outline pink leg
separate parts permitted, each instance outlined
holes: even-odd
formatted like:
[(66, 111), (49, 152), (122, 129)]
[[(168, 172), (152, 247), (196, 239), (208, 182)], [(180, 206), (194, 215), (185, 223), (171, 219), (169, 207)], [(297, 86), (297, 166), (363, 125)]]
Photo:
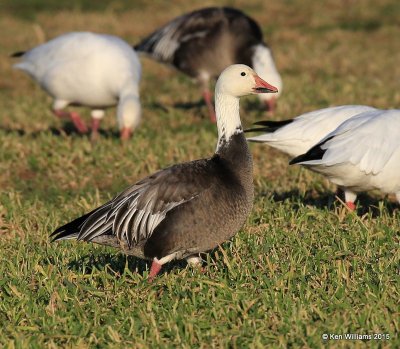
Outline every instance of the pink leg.
[(265, 101), (266, 108), (267, 112), (269, 112), (270, 115), (273, 115), (275, 111), (276, 107), (276, 98), (272, 98), (270, 99)]
[(98, 132), (100, 124), (100, 119), (96, 118), (92, 118), (92, 122), (91, 129), (92, 127), (91, 136), (91, 140), (94, 141), (98, 138), (99, 134)]
[(53, 112), (57, 117), (62, 118), (70, 118), (70, 113), (62, 110), (53, 110)]
[(74, 112), (70, 112), (70, 117), (73, 123), (77, 129), (80, 133), (86, 133), (88, 132), (88, 128), (80, 117), (78, 113)]
[(67, 112), (60, 110), (54, 110), (54, 114), (59, 117), (62, 118), (70, 118), (77, 130), (81, 133), (87, 133), (88, 131), (87, 127), (80, 117), (78, 113), (74, 112)]
[(122, 141), (126, 141), (129, 140), (132, 135), (132, 129), (127, 127), (123, 127), (120, 132), (120, 137)]
[(348, 201), (347, 203), (346, 201), (346, 204), (350, 211), (354, 211), (356, 210), (356, 206), (354, 202), (352, 202)]
[(343, 197), (344, 195), (344, 200), (348, 209), (352, 212), (356, 210), (356, 206), (355, 201), (357, 197), (357, 195), (349, 190), (344, 188), (338, 187), (337, 190), (337, 196), (339, 197)]
[(208, 109), (211, 122), (214, 123), (216, 122), (216, 118), (214, 106), (212, 102), (212, 93), (207, 89), (203, 91), (203, 97), (207, 106)]
[(148, 282), (152, 282), (157, 275), (160, 271), (162, 267), (162, 264), (159, 263), (155, 260), (153, 260), (150, 271), (148, 279)]

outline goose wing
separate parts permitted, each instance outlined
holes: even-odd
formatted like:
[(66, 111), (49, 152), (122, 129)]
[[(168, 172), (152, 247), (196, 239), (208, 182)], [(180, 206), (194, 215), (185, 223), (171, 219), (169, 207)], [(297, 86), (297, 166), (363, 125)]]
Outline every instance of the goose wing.
[(345, 122), (334, 131), (326, 136), (321, 142), (314, 147), (307, 153), (298, 157), (298, 160), (294, 159), (292, 163), (299, 163), (303, 165), (314, 165), (333, 166), (348, 162), (356, 166), (366, 174), (377, 174), (382, 171), (391, 158), (400, 151), (400, 139), (397, 132), (400, 128), (400, 110), (390, 110), (384, 111), (378, 110), (361, 114)]
[(173, 63), (175, 53), (183, 44), (195, 39), (206, 37), (211, 33), (216, 32), (223, 19), (223, 12), (221, 8), (207, 8), (187, 14), (178, 17), (150, 35), (137, 45), (135, 46), (135, 50), (139, 52), (145, 52), (149, 54), (159, 61)]
[(336, 129), (343, 122), (352, 117), (367, 111), (377, 110), (373, 107), (358, 105), (346, 105), (344, 106), (331, 107), (309, 112), (301, 115), (293, 119), (281, 121), (261, 121), (254, 124), (264, 126), (257, 129), (253, 129), (248, 131), (263, 131), (267, 133), (259, 136), (248, 138), (249, 141), (260, 142), (264, 142), (295, 141), (309, 145), (309, 147), (317, 143), (329, 133)]
[(125, 239), (130, 247), (145, 239), (149, 238), (159, 223), (164, 219), (170, 210), (195, 198), (212, 185), (212, 179), (214, 170), (210, 160), (198, 160), (191, 162), (172, 166), (147, 177), (128, 188), (109, 202), (89, 213), (57, 229), (52, 235), (57, 240), (72, 238), (79, 240), (89, 241), (103, 234), (113, 234), (120, 240)]

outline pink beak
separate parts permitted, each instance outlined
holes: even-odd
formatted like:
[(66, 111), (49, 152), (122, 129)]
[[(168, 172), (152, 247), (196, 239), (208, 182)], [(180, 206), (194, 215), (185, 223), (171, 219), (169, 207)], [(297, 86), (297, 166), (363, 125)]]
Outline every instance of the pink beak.
[(275, 87), (269, 84), (258, 76), (259, 75), (254, 75), (255, 84), (257, 84), (253, 87), (253, 91), (257, 93), (277, 93), (278, 91), (279, 90)]

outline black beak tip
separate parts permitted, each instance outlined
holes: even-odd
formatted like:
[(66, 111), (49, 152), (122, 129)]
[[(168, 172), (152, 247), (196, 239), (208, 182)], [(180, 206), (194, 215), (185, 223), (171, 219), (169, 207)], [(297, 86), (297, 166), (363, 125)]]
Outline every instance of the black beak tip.
[(253, 89), (255, 92), (260, 93), (277, 93), (278, 91), (279, 90), (275, 90), (264, 87), (257, 87)]

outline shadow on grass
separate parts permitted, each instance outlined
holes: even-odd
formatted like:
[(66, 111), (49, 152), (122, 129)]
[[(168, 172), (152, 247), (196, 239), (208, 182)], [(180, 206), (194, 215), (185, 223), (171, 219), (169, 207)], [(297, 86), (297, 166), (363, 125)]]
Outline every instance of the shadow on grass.
[[(128, 256), (122, 253), (117, 252), (115, 253), (101, 253), (87, 254), (79, 258), (68, 263), (68, 268), (78, 273), (85, 274), (91, 274), (94, 268), (101, 271), (105, 271), (110, 274), (114, 275), (117, 274), (121, 275), (124, 274), (126, 265), (130, 272), (140, 274), (142, 277), (146, 272), (150, 271), (151, 264), (151, 260), (146, 260), (132, 256)], [(159, 275), (170, 272), (175, 269), (182, 269), (186, 268), (187, 264), (185, 260), (176, 260), (163, 265)], [(211, 260), (212, 258), (213, 252), (211, 252)]]
[(68, 268), (79, 273), (90, 274), (94, 268), (100, 270), (105, 270), (109, 273), (115, 274), (116, 273), (121, 275), (125, 272), (126, 265), (131, 272), (137, 272), (141, 275), (150, 268), (150, 262), (134, 257), (125, 255), (116, 251), (115, 253), (99, 253), (96, 251), (98, 253), (82, 255), (79, 259), (68, 262)]
[[(323, 209), (333, 210), (335, 204), (339, 206), (340, 202), (336, 198), (337, 193), (327, 192), (320, 193), (313, 190), (306, 191), (304, 195), (297, 190), (292, 190), (287, 192), (274, 192), (269, 194), (274, 202), (282, 202), (288, 199), (291, 201), (292, 209), (297, 211), (300, 207), (299, 202), (301, 202), (305, 205), (312, 206), (318, 209), (325, 210)], [(372, 217), (376, 217), (380, 215), (380, 209), (379, 207), (382, 201), (384, 204), (384, 209), (387, 210), (390, 215), (399, 210), (399, 206), (397, 202), (390, 201), (386, 199), (378, 198), (369, 195), (365, 193), (362, 193), (358, 195), (356, 203), (357, 205), (357, 214), (362, 215), (370, 213)], [(339, 197), (343, 202), (345, 197), (339, 193)], [(265, 195), (265, 193), (261, 193), (260, 195)]]
[[(115, 253), (103, 253), (87, 254), (74, 261), (68, 262), (68, 268), (78, 273), (85, 274), (91, 274), (94, 268), (98, 270), (103, 270), (112, 275), (118, 274), (123, 275), (127, 267), (131, 273), (137, 273), (142, 276), (147, 272), (149, 272), (151, 265), (151, 261), (142, 259), (132, 256), (128, 256), (122, 253), (116, 251)], [(163, 275), (164, 273), (168, 273), (175, 269), (185, 269), (188, 263), (184, 260), (175, 260), (163, 265), (159, 275)], [(209, 252), (210, 256), (211, 264), (213, 263), (213, 257), (216, 250)], [(205, 254), (203, 254), (203, 266), (205, 263)]]
[(297, 211), (299, 208), (299, 202), (301, 202), (305, 205), (313, 206), (318, 209), (332, 209), (335, 198), (333, 193), (323, 193), (322, 195), (316, 194), (316, 192), (312, 190), (306, 192), (304, 195), (297, 190), (293, 190), (285, 192), (273, 192), (271, 195), (272, 200), (275, 202), (282, 202), (288, 199), (292, 202), (292, 208)]
[[(75, 136), (84, 138), (86, 137), (90, 137), (90, 133), (85, 133), (83, 134), (78, 132), (73, 124), (74, 123), (67, 122), (61, 127), (50, 127), (46, 129), (31, 132), (27, 132), (25, 129), (17, 128), (8, 128), (0, 126), (0, 130), (6, 134), (17, 134), (18, 136), (36, 138), (44, 134), (48, 134), (49, 133), (55, 136)], [(101, 137), (108, 138), (119, 138), (119, 132), (116, 130), (109, 130), (99, 129), (99, 133)]]
[(199, 99), (201, 100), (190, 102), (178, 102), (173, 104), (173, 107), (177, 109), (188, 110), (196, 108), (201, 108), (206, 107), (206, 105), (203, 99)]

